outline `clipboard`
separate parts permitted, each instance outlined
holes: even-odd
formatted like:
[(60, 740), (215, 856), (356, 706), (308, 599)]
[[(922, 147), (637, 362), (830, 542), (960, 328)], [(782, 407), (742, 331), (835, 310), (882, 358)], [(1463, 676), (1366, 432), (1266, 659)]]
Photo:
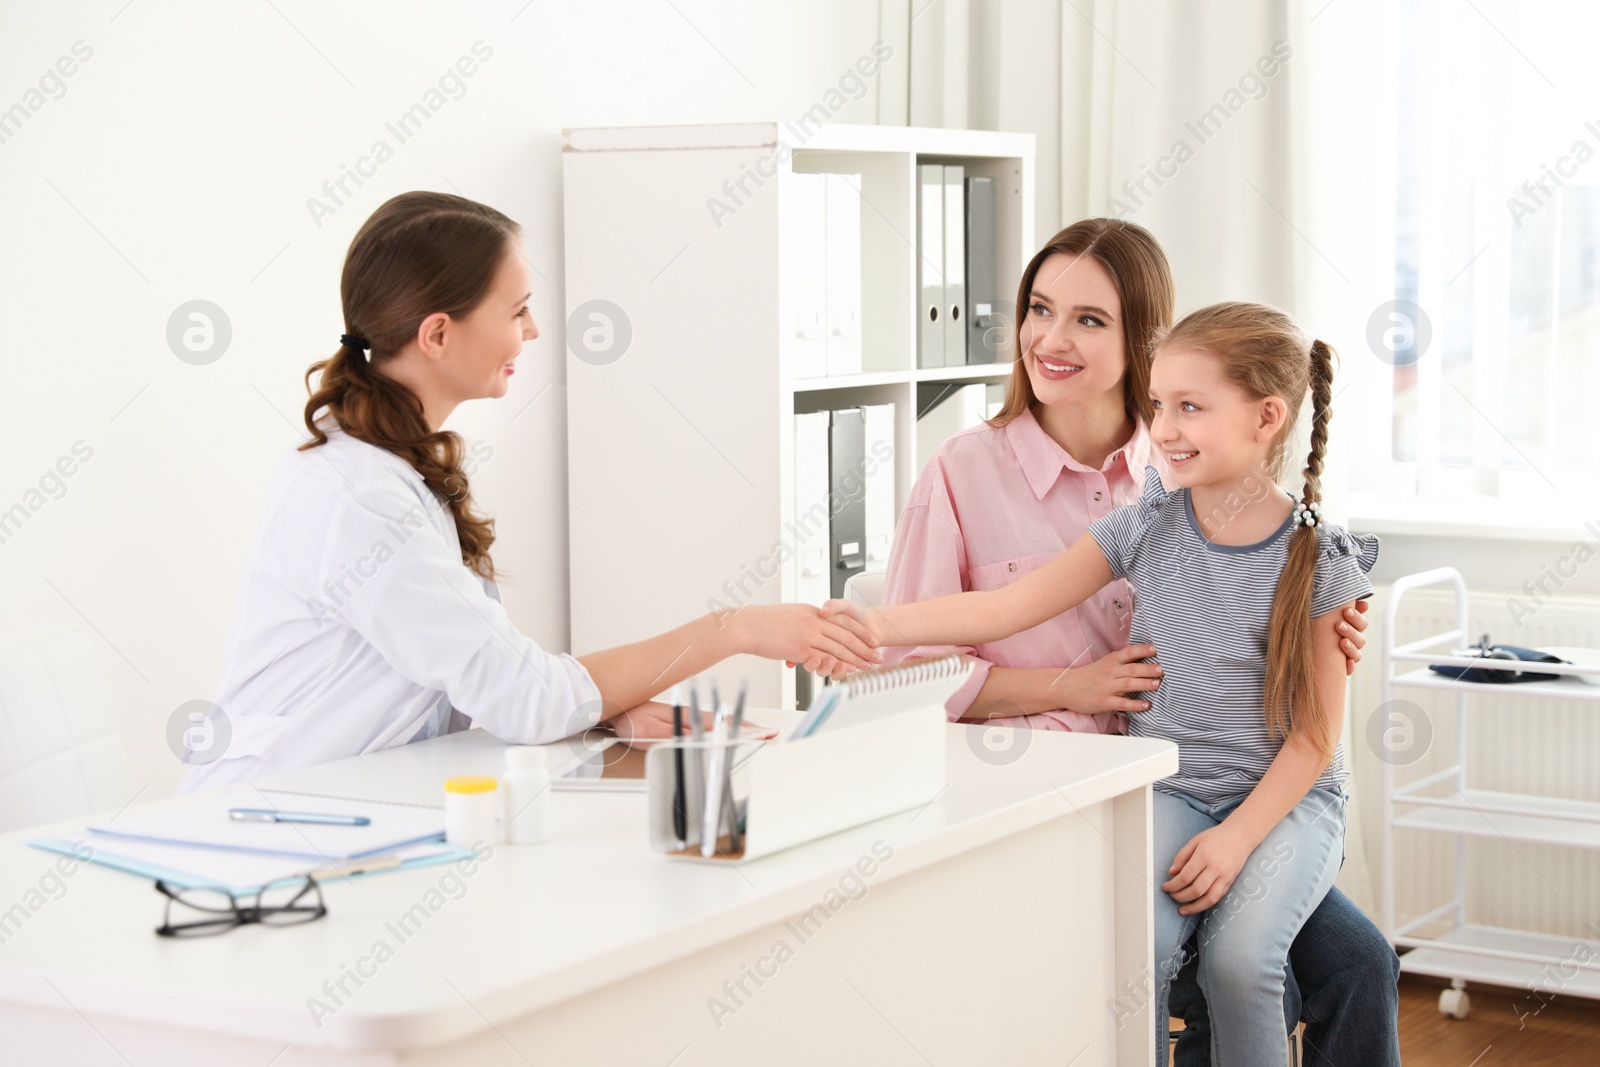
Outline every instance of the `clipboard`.
[[(280, 857), (157, 842), (103, 840), (89, 835), (76, 839), (61, 837), (26, 839), (28, 845), (148, 879), (163, 881), (177, 888), (219, 888), (238, 896), (249, 896), (269, 886), (311, 873), (322, 865)], [(318, 877), (325, 884), (339, 878), (362, 877), (387, 871), (430, 866), (476, 857), (472, 850), (437, 842), (410, 846), (393, 854), (400, 862), (375, 866), (371, 859), (356, 861)]]

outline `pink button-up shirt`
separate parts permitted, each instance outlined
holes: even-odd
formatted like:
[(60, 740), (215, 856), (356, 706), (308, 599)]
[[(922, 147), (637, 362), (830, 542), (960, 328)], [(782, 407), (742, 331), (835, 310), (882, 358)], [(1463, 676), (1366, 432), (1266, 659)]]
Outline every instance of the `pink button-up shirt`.
[[(1043, 430), (1029, 410), (1001, 428), (981, 424), (951, 437), (937, 451), (917, 481), (898, 524), (887, 573), (886, 603), (899, 604), (967, 591), (1001, 588), (1056, 558), (1088, 530), (1090, 523), (1117, 507), (1138, 500), (1146, 465), (1153, 462), (1148, 430), (1140, 423), (1129, 441), (1096, 470), (1079, 463)], [(1013, 668), (1077, 668), (1127, 646), (1132, 612), (1131, 590), (1124, 580), (1114, 580), (1084, 603), (1040, 625), (997, 642), (979, 645), (885, 649), (885, 663), (958, 651), (973, 657), (977, 665), (970, 679), (946, 703), (947, 714), (952, 721), (967, 713), (993, 666)], [(995, 724), (1084, 732), (1124, 732), (1125, 716), (1120, 713), (1085, 714), (1065, 709), (993, 720)]]

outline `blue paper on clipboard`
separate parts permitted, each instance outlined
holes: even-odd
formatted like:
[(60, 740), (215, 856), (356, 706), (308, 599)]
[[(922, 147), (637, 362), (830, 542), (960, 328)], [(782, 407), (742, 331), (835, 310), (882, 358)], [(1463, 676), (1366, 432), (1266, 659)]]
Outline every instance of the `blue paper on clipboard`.
[(329, 866), (289, 857), (129, 839), (115, 840), (87, 834), (75, 839), (60, 837), (26, 839), (29, 845), (181, 888), (222, 888), (239, 897), (259, 892), (262, 888), (322, 869), (318, 879), (326, 884), (344, 877), (362, 877), (369, 873), (435, 865), (474, 857), (473, 851), (436, 841), (413, 845), (394, 851), (402, 863), (369, 872), (360, 871), (371, 859)]

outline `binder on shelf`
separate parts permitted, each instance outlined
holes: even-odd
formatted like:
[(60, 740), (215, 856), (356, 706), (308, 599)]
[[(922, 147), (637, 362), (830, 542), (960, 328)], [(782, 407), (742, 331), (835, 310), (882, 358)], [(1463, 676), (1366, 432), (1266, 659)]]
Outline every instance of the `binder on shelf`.
[(860, 407), (838, 410), (831, 413), (829, 446), (830, 487), (833, 498), (830, 502), (831, 519), (829, 537), (832, 567), (830, 583), (831, 597), (843, 597), (845, 583), (849, 578), (865, 569), (866, 549), (864, 468), (865, 464), (865, 416)]
[(797, 540), (795, 557), (797, 569), (796, 598), (798, 602), (820, 606), (831, 597), (830, 567), (829, 444), (830, 412), (820, 411), (795, 415), (795, 517), (793, 532)]
[(895, 405), (891, 403), (865, 406), (866, 496), (865, 507), (866, 571), (886, 571), (894, 533), (897, 514), (895, 491)]
[(999, 303), (996, 245), (994, 179), (974, 176), (966, 179), (966, 215), (965, 226), (966, 270), (965, 274), (966, 296), (965, 332), (967, 337), (965, 363), (993, 363), (1003, 359), (1006, 342), (1003, 308)]
[(944, 365), (945, 258), (943, 248), (944, 222), (944, 167), (937, 164), (918, 165), (917, 261), (919, 301), (917, 359), (917, 367), (938, 367)]
[(965, 231), (966, 215), (964, 168), (958, 165), (944, 165), (943, 170), (943, 193), (944, 209), (942, 241), (944, 272), (944, 302), (942, 309), (944, 327), (942, 366), (960, 366), (967, 362), (965, 265), (966, 261)]
[(826, 258), (826, 373), (831, 376), (857, 374), (862, 371), (862, 281), (861, 178), (860, 174), (830, 173), (824, 175), (826, 207), (825, 234)]
[(784, 236), (789, 258), (788, 265), (793, 282), (793, 320), (789, 336), (794, 359), (794, 375), (798, 378), (822, 377), (828, 373), (827, 306), (826, 189), (822, 174), (795, 173), (784, 204)]
[(727, 834), (720, 837), (713, 857), (700, 856), (697, 812), (689, 810), (687, 847), (679, 851), (673, 818), (675, 751), (680, 748), (691, 751), (714, 743), (678, 739), (655, 744), (646, 755), (647, 800), (647, 837), (651, 847), (672, 857), (699, 862), (733, 862), (754, 859), (928, 803), (944, 788), (948, 725), (943, 704), (969, 676), (972, 664), (961, 656), (948, 656), (858, 674), (824, 691), (838, 699), (825, 724), (810, 735), (769, 742), (737, 741), (737, 746), (760, 745), (753, 753), (737, 752), (732, 779), (733, 809), (744, 829), (737, 849)]

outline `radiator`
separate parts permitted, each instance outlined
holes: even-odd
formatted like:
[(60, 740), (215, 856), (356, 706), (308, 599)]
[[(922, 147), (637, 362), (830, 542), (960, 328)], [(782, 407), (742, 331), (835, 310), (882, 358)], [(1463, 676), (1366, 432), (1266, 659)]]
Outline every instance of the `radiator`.
[[(1475, 787), (1600, 802), (1600, 703), (1522, 696), (1515, 684), (1498, 692), (1475, 691), (1467, 698), (1467, 780)], [(1600, 926), (1600, 851), (1490, 838), (1466, 839), (1467, 921), (1565, 936), (1594, 938)], [(1600, 647), (1600, 599), (1573, 597), (1547, 600), (1533, 610), (1525, 594), (1514, 607), (1511, 593), (1482, 590), (1469, 593), (1469, 643), (1486, 631), (1494, 641), (1529, 647), (1563, 645)], [(1351, 680), (1347, 751), (1359, 802), (1356, 808), (1374, 877), (1379, 877), (1380, 764), (1367, 736), (1368, 719), (1381, 703), (1382, 618), (1389, 588), (1380, 587), (1372, 607), (1366, 658)], [(1397, 829), (1396, 921), (1402, 924), (1450, 900), (1454, 844), (1446, 835)], [(1433, 737), (1419, 760), (1396, 769), (1396, 786), (1450, 766), (1455, 752), (1454, 695), (1434, 691), (1396, 689), (1393, 698), (1409, 700), (1422, 708)], [(1454, 629), (1453, 596), (1446, 590), (1422, 589), (1407, 594), (1397, 623), (1399, 644)]]

